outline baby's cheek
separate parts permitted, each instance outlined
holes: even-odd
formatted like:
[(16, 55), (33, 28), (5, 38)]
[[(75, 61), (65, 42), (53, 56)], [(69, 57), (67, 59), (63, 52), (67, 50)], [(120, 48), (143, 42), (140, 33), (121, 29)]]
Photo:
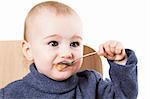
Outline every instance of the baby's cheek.
[(83, 54), (83, 45), (79, 46), (81, 47), (76, 48), (75, 53), (78, 57), (82, 56)]
[(53, 53), (49, 53), (51, 54), (47, 54), (47, 59), (46, 59), (49, 63), (53, 63), (56, 58), (57, 54)]
[(81, 66), (83, 62), (83, 58), (82, 57), (79, 61), (79, 62)]
[(79, 69), (80, 69), (83, 61), (83, 59), (80, 59), (80, 60), (76, 62), (76, 68)]

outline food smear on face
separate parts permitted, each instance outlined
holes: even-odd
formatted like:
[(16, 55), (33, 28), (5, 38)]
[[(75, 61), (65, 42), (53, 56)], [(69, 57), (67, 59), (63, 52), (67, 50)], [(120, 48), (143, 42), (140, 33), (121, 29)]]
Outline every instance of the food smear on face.
[(54, 67), (59, 71), (63, 71), (67, 66), (68, 65), (62, 64), (54, 64)]

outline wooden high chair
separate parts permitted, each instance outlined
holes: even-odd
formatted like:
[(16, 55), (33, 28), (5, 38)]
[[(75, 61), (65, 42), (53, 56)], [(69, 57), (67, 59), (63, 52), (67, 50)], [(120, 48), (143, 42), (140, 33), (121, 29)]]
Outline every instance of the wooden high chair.
[[(0, 41), (0, 88), (2, 88), (4, 87), (11, 82), (16, 80), (20, 79), (28, 73), (29, 71), (28, 67), (30, 66), (28, 65), (32, 63), (28, 61), (27, 61), (23, 55), (21, 47), (21, 41), (17, 40), (19, 41)], [(100, 58), (99, 55), (96, 54), (91, 56), (83, 58), (83, 62), (81, 70), (89, 69), (93, 69), (101, 73), (102, 75), (102, 63)], [(94, 52), (95, 50), (85, 45), (84, 46), (84, 54), (91, 53), (89, 52)]]

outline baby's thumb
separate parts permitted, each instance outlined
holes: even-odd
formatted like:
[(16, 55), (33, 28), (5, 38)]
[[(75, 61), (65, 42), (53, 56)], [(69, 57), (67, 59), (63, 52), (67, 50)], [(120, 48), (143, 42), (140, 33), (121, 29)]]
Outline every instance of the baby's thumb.
[(99, 49), (97, 52), (99, 56), (104, 56), (105, 52), (104, 54), (104, 49), (102, 44), (101, 46), (100, 44)]

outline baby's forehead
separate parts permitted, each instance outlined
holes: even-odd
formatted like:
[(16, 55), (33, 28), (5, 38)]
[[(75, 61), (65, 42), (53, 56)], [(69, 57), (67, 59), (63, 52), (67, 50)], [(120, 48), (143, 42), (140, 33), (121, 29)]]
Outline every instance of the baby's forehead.
[(36, 23), (37, 20), (36, 19), (42, 20), (43, 19), (47, 17), (51, 17), (49, 15), (57, 16), (61, 16), (76, 15), (78, 17), (79, 17), (75, 11), (73, 9), (66, 5), (61, 3), (55, 2), (44, 2), (46, 3), (39, 4), (33, 7), (28, 14), (25, 21), (25, 32), (24, 34), (26, 38), (29, 38), (29, 33), (31, 32), (29, 32), (31, 28), (32, 26), (33, 28), (34, 23), (33, 25), (34, 21)]

